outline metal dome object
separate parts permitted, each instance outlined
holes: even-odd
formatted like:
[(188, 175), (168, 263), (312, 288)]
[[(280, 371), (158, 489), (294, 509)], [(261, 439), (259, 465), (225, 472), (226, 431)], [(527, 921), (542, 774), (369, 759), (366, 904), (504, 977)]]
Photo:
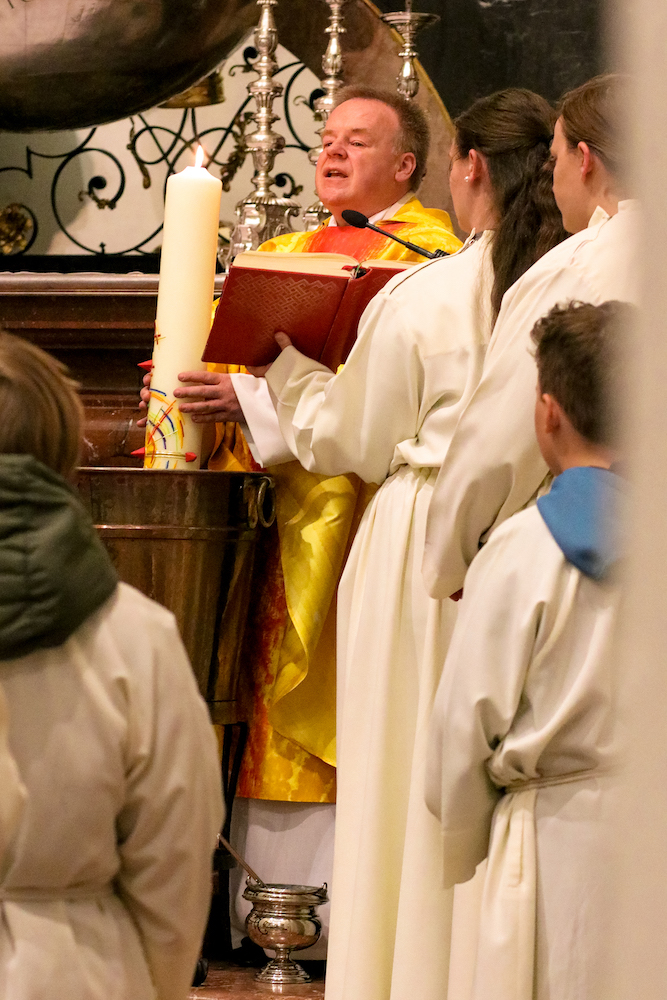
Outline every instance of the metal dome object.
[(80, 128), (116, 120), (150, 108), (180, 93), (214, 70), (257, 21), (257, 8), (253, 0), (0, 0), (0, 130), (29, 131)]

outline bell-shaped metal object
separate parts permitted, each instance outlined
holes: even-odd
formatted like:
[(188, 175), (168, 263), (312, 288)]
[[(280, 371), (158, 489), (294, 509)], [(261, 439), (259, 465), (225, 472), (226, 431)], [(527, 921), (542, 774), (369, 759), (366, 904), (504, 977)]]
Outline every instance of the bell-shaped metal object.
[(206, 77), (220, 64), (257, 21), (257, 8), (253, 0), (199, 0), (195, 3), (178, 0), (77, 0), (76, 4), (63, 0), (32, 0), (28, 3), (0, 3), (0, 130), (26, 131), (80, 128), (120, 119), (166, 101)]

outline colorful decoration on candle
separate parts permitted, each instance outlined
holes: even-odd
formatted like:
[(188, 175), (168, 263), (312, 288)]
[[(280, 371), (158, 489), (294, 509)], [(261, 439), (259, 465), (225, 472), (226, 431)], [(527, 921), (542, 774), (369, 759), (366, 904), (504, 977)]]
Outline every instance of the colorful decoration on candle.
[(153, 356), (151, 362), (140, 365), (152, 369), (151, 396), (148, 408), (144, 457), (144, 467), (154, 469), (178, 469), (186, 465), (199, 467), (203, 426), (192, 423), (190, 416), (181, 413), (174, 391), (181, 384), (178, 377), (181, 372), (205, 369), (201, 357), (209, 332), (213, 297), (222, 184), (203, 167), (204, 150), (200, 145), (195, 165), (169, 177), (166, 190), (165, 214)]
[(185, 460), (183, 445), (185, 435), (184, 416), (178, 409), (176, 400), (169, 401), (164, 392), (151, 388), (151, 396), (148, 408), (146, 442), (144, 453), (144, 468), (155, 468), (158, 457), (162, 464), (157, 467), (172, 469), (174, 460), (181, 458)]
[[(196, 453), (192, 452), (178, 453), (170, 453), (164, 452), (161, 456), (180, 458), (184, 457), (186, 462), (190, 463), (196, 461), (197, 457)], [(137, 449), (129, 453), (133, 456), (144, 457), (146, 453), (145, 447)]]

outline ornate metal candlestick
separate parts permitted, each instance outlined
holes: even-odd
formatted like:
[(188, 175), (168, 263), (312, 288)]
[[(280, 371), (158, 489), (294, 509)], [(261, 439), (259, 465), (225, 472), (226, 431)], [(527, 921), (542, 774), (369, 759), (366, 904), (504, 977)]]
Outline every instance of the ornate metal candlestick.
[(257, 104), (254, 119), (257, 127), (245, 140), (246, 147), (252, 154), (255, 171), (252, 181), (255, 189), (235, 207), (238, 221), (232, 233), (226, 258), (227, 262), (243, 250), (256, 249), (264, 240), (292, 231), (291, 219), (299, 215), (300, 205), (291, 198), (280, 198), (270, 190), (275, 178), (270, 175), (276, 156), (285, 147), (285, 138), (272, 130), (273, 123), (280, 117), (273, 113), (273, 101), (282, 94), (282, 85), (272, 77), (279, 66), (274, 57), (278, 42), (276, 25), (272, 10), (277, 4), (277, 0), (256, 0), (260, 10), (260, 19), (254, 34), (254, 45), (260, 55), (254, 65), (259, 77), (247, 88)]
[(402, 37), (404, 46), (398, 55), (404, 60), (401, 71), (397, 79), (397, 89), (399, 94), (407, 100), (412, 100), (417, 94), (419, 87), (419, 81), (414, 65), (414, 61), (418, 54), (414, 44), (414, 40), (418, 32), (425, 27), (435, 24), (441, 18), (436, 14), (412, 12), (412, 0), (406, 0), (405, 11), (394, 12), (382, 15), (381, 19), (397, 31)]
[[(314, 102), (315, 115), (316, 121), (322, 122), (322, 126), (317, 133), (321, 135), (329, 115), (333, 109), (337, 93), (344, 85), (342, 51), (339, 37), (346, 32), (343, 22), (343, 9), (348, 0), (325, 0), (330, 10), (329, 26), (324, 30), (330, 36), (322, 62), (324, 77), (322, 81), (323, 95)], [(330, 214), (318, 198), (306, 211), (303, 215), (305, 232), (316, 229)], [(315, 165), (322, 149), (321, 143), (309, 151), (309, 161)]]

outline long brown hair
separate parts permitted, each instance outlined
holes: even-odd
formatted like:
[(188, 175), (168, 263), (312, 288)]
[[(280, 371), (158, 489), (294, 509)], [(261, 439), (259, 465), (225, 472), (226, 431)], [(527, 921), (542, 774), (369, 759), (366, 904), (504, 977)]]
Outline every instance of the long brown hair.
[(499, 221), (494, 237), (492, 251), (494, 278), (492, 305), (497, 317), (504, 292), (538, 259), (567, 236), (553, 196), (551, 174), (548, 165), (556, 113), (546, 100), (525, 88), (509, 88), (480, 99), (454, 121), (456, 152), (465, 157), (473, 148), (485, 156)]

